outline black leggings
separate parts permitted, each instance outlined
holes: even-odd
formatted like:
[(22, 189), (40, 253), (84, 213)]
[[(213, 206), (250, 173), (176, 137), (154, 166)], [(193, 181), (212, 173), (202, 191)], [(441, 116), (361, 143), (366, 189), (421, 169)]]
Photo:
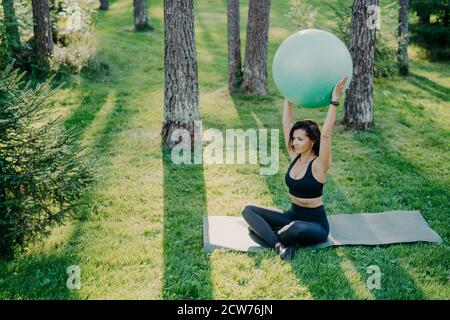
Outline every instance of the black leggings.
[(304, 246), (316, 244), (326, 241), (329, 233), (329, 225), (324, 206), (322, 205), (315, 208), (309, 208), (300, 206), (292, 203), (291, 209), (285, 211), (254, 205), (246, 205), (242, 212), (243, 217), (253, 231), (266, 242), (270, 247), (275, 248), (275, 243), (280, 242), (287, 246), (297, 245)]

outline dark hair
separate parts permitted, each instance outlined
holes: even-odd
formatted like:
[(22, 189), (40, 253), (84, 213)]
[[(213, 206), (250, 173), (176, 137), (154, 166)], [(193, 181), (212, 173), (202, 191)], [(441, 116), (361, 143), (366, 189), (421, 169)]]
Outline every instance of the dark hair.
[(289, 147), (291, 150), (295, 150), (294, 149), (292, 142), (294, 138), (293, 135), (294, 131), (299, 129), (303, 129), (306, 133), (306, 134), (310, 139), (314, 141), (313, 150), (316, 155), (319, 156), (320, 144), (320, 139), (321, 133), (318, 125), (315, 121), (308, 119), (306, 119), (302, 121), (297, 121), (292, 127), (289, 134)]

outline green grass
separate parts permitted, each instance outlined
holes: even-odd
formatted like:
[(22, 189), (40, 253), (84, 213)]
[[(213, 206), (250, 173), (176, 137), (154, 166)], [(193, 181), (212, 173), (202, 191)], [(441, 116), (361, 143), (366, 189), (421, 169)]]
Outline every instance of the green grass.
[[(280, 153), (280, 172), (273, 176), (261, 176), (257, 165), (201, 165), (175, 166), (162, 148), (160, 134), (163, 112), (163, 10), (161, 1), (150, 1), (150, 21), (156, 30), (149, 33), (133, 33), (131, 1), (113, 1), (108, 12), (100, 14), (94, 34), (99, 52), (111, 65), (111, 75), (100, 82), (73, 77), (65, 87), (59, 90), (51, 111), (64, 116), (64, 126), (78, 125), (83, 133), (82, 143), (92, 149), (106, 163), (100, 168), (102, 179), (96, 189), (85, 196), (91, 207), (80, 211), (80, 217), (54, 230), (50, 238), (29, 248), (27, 252), (10, 262), (0, 262), (0, 299), (13, 299), (446, 299), (450, 296), (449, 277), (449, 162), (450, 116), (449, 112), (450, 74), (449, 64), (432, 64), (421, 61), (411, 47), (411, 76), (407, 78), (378, 79), (375, 84), (374, 127), (365, 132), (349, 132), (336, 125), (333, 137), (333, 162), (324, 191), (324, 203), (328, 214), (389, 211), (394, 210), (419, 210), (430, 225), (445, 241), (441, 245), (421, 243), (371, 247), (341, 247), (316, 250), (300, 249), (292, 262), (282, 261), (274, 252), (242, 253), (220, 250), (208, 255), (202, 248), (202, 218), (207, 215), (240, 215), (242, 206), (250, 202), (287, 209), (290, 203), (283, 176), (290, 160), (283, 148)], [(269, 67), (269, 87), (271, 95), (264, 97), (229, 96), (226, 89), (227, 66), (225, 0), (196, 1), (196, 34), (200, 88), (200, 106), (203, 128), (281, 128), (282, 99), (275, 89)], [(294, 31), (294, 25), (283, 16), (288, 12), (289, 1), (273, 1), (270, 26), (269, 62), (284, 37)], [(77, 264), (81, 270), (81, 290), (68, 290), (66, 268)], [(378, 264), (382, 273), (381, 290), (367, 288), (367, 267)], [(327, 110), (295, 108), (295, 118), (313, 118), (322, 126)], [(331, 13), (323, 2), (310, 0), (311, 4), (319, 4), (321, 24), (330, 24)], [(245, 40), (246, 1), (242, 1), (242, 35)], [(340, 109), (337, 118), (343, 117)]]

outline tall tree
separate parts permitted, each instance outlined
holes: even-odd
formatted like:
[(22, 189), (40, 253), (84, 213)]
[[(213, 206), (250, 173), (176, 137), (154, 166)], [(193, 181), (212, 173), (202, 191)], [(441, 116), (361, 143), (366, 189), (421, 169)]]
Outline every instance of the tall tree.
[(165, 43), (164, 52), (165, 81), (164, 96), (164, 117), (162, 130), (161, 132), (164, 143), (170, 148), (175, 144), (171, 139), (172, 132), (177, 129), (186, 129), (190, 134), (193, 143), (194, 140), (194, 121), (200, 120), (199, 107), (199, 91), (194, 26), (194, 13), (193, 0), (164, 0), (164, 39)]
[(360, 130), (368, 129), (373, 124), (373, 83), (374, 51), (376, 36), (376, 30), (375, 26), (378, 4), (378, 0), (354, 0), (352, 8), (352, 15), (349, 33), (349, 49), (353, 62), (353, 74), (351, 83), (347, 92), (344, 107), (344, 117), (342, 122), (345, 126)]
[(230, 93), (234, 93), (238, 91), (242, 81), (242, 71), (241, 54), (240, 31), (240, 23), (239, 4), (239, 0), (228, 0), (228, 9), (227, 13), (228, 25), (228, 87)]
[(398, 29), (398, 57), (399, 71), (401, 75), (408, 75), (409, 71), (408, 46), (408, 20), (409, 0), (399, 0), (399, 13), (398, 20), (399, 24)]
[(4, 20), (6, 35), (6, 39), (7, 46), (11, 56), (19, 52), (21, 47), (20, 40), (19, 27), (14, 5), (14, 0), (2, 0), (3, 11), (4, 15)]
[(48, 69), (49, 58), (53, 51), (52, 31), (48, 1), (49, 0), (32, 0), (33, 18), (34, 32), (34, 36), (37, 58), (37, 62), (40, 67), (44, 69)]
[(262, 95), (268, 94), (267, 79), (267, 51), (268, 41), (269, 17), (271, 1), (269, 0), (250, 0), (249, 4), (245, 61), (243, 73), (243, 81), (241, 87), (241, 91)]
[(147, 0), (134, 0), (134, 20), (135, 28), (137, 31), (144, 30), (151, 30), (154, 28), (149, 25), (148, 21), (147, 6)]
[(99, 10), (105, 11), (108, 10), (109, 4), (109, 0), (100, 0), (100, 5)]

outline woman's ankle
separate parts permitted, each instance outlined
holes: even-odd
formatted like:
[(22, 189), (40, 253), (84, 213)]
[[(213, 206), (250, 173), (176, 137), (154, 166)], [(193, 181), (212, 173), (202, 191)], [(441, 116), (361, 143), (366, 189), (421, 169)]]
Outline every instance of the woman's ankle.
[(279, 252), (279, 256), (284, 260), (290, 260), (293, 258), (295, 249), (293, 246), (284, 246), (281, 242), (280, 245), (277, 247)]

